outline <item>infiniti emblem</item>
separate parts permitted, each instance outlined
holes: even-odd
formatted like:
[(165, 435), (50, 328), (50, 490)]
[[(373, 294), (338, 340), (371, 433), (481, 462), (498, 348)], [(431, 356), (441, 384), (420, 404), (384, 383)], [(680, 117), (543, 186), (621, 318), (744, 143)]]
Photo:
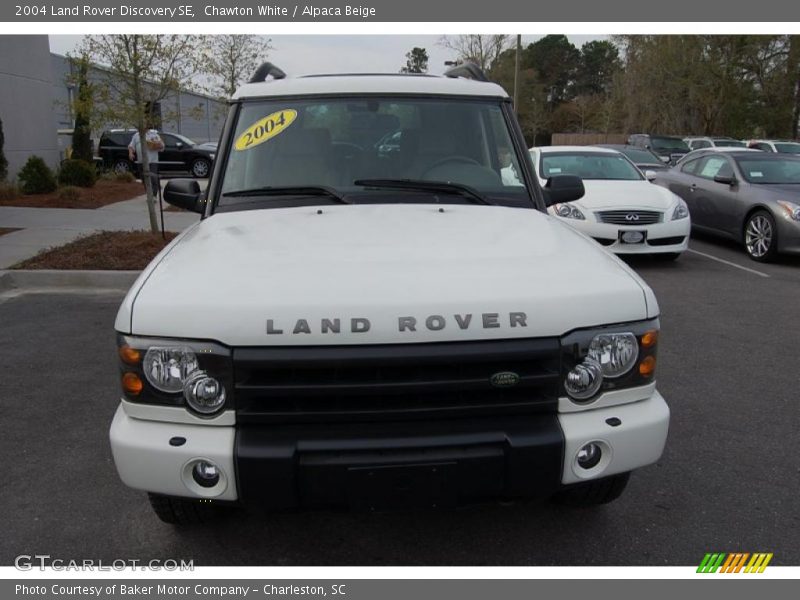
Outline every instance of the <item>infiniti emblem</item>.
[(624, 218), (628, 221), (638, 221), (640, 216), (636, 213), (628, 213)]
[(508, 371), (506, 372), (499, 372), (492, 375), (489, 380), (494, 387), (511, 387), (517, 385), (520, 380), (519, 374)]

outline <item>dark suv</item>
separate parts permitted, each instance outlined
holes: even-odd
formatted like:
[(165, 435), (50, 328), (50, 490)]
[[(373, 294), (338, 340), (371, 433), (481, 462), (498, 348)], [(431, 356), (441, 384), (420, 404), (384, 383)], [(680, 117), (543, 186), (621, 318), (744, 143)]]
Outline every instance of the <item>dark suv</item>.
[(690, 151), (689, 147), (681, 138), (673, 136), (644, 134), (631, 134), (627, 140), (628, 145), (650, 150), (656, 154), (666, 163), (673, 165), (682, 157)]
[[(165, 145), (165, 149), (159, 153), (159, 163), (161, 171), (174, 171), (187, 172), (198, 178), (204, 178), (210, 175), (212, 165), (216, 155), (216, 145), (211, 143), (205, 144), (198, 144), (186, 137), (179, 134), (167, 132), (158, 132)], [(136, 172), (137, 168), (136, 164), (130, 161), (128, 155), (128, 145), (136, 130), (130, 129), (116, 129), (106, 131), (102, 134), (98, 146), (98, 153), (101, 158), (105, 168), (118, 172)]]

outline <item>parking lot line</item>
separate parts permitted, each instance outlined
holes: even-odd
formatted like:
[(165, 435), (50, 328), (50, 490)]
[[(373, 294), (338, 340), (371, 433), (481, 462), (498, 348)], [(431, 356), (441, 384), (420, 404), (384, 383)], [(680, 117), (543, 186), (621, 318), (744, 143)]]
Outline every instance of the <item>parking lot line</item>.
[(687, 251), (721, 263), (725, 264), (756, 275), (766, 278), (770, 278), (770, 275), (760, 271), (755, 270), (715, 256), (689, 248)]

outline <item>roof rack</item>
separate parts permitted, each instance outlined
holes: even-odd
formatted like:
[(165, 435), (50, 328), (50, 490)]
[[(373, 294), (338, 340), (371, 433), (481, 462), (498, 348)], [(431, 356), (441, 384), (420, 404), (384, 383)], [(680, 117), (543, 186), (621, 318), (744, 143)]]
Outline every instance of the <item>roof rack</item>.
[(484, 71), (477, 65), (471, 62), (465, 62), (447, 70), (444, 74), (445, 76), (451, 78), (457, 78), (462, 77), (488, 83), (489, 80)]
[(257, 83), (266, 81), (267, 77), (272, 76), (274, 80), (284, 79), (286, 76), (285, 72), (270, 62), (264, 62), (259, 66), (250, 79), (248, 83)]

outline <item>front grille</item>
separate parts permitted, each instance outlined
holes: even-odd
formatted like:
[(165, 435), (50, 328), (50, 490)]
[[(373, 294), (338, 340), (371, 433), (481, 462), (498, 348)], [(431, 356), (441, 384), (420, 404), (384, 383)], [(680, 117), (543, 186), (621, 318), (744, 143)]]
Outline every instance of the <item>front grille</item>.
[(610, 210), (608, 211), (600, 211), (595, 213), (599, 222), (618, 225), (628, 225), (632, 226), (643, 225), (649, 225), (662, 222), (664, 213), (656, 211), (630, 210)]
[[(238, 422), (325, 421), (430, 418), (445, 416), (550, 411), (556, 411), (559, 380), (559, 340), (551, 338), (538, 339), (359, 346), (240, 348), (233, 351), (235, 400)], [(518, 374), (519, 382), (511, 387), (496, 387), (489, 381), (493, 374), (509, 371)]]
[(677, 236), (673, 237), (670, 237), (654, 239), (648, 239), (647, 243), (651, 246), (664, 246), (680, 244), (684, 242), (686, 236)]

